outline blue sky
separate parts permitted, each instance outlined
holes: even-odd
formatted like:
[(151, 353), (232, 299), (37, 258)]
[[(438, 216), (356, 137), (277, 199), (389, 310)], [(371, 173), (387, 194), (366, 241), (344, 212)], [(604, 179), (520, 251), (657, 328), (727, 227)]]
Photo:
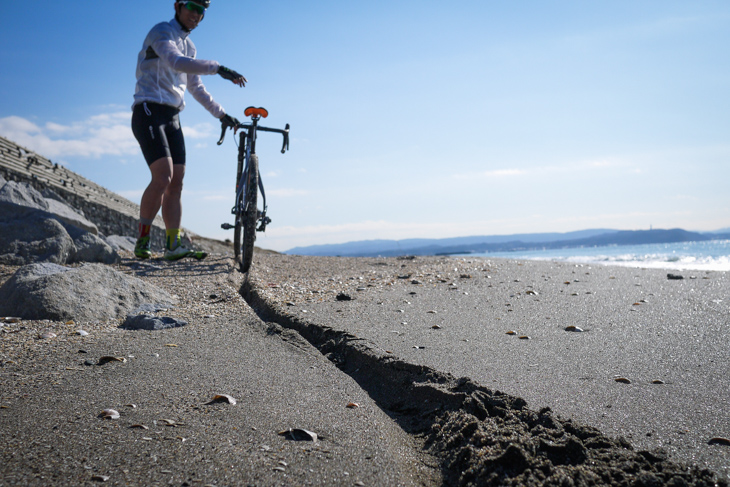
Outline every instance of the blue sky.
[[(201, 59), (214, 59), (244, 74), (250, 82), (243, 90), (217, 76), (203, 78), (211, 94), (235, 117), (250, 105), (267, 107), (269, 126), (292, 125), (291, 152), (279, 154), (280, 140), (269, 133), (260, 136), (258, 149), (272, 223), (256, 243), (270, 249), (381, 238), (391, 239), (570, 231), (591, 228), (639, 229), (679, 227), (695, 231), (729, 227), (730, 130), (730, 3), (723, 1), (420, 1), (400, 0), (360, 2), (262, 2), (212, 0), (212, 7), (192, 36)], [(37, 1), (5, 4), (0, 39), (4, 48), (0, 53), (0, 134), (26, 146), (137, 203), (149, 179), (148, 170), (129, 128), (136, 56), (150, 27), (173, 16), (173, 2)], [(189, 96), (181, 116), (188, 149), (183, 225), (195, 233), (220, 239), (230, 236), (219, 224), (231, 220), (236, 150), (231, 136), (222, 147), (215, 146), (220, 124)]]

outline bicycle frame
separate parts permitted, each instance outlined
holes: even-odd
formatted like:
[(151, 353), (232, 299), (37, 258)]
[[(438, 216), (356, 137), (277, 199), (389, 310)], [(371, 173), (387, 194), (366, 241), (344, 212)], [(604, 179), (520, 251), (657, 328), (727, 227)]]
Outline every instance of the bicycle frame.
[[(259, 121), (267, 116), (268, 112), (262, 108), (248, 107), (244, 112), (247, 117), (251, 117), (251, 122), (237, 125), (234, 130), (240, 130), (238, 149), (238, 161), (235, 204), (231, 211), (235, 218), (234, 226), (224, 222), (221, 227), (225, 229), (235, 228), (234, 241), (234, 248), (236, 260), (241, 256), (240, 263), (242, 272), (247, 272), (250, 267), (256, 232), (264, 231), (271, 220), (266, 214), (268, 208), (263, 184), (258, 167), (258, 158), (256, 154), (256, 143), (258, 130), (283, 134), (283, 143), (281, 151), (283, 154), (289, 147), (289, 123), (283, 130), (260, 126)], [(262, 196), (262, 210), (258, 210), (256, 194), (259, 190)], [(218, 145), (222, 145), (227, 127), (223, 126), (221, 136)], [(245, 233), (241, 241), (241, 231)]]

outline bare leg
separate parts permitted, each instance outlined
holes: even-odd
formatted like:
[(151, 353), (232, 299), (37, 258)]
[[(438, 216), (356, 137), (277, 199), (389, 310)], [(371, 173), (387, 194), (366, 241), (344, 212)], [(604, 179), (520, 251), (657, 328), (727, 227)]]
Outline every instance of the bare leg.
[(164, 157), (155, 161), (149, 165), (151, 173), (152, 179), (143, 194), (140, 205), (140, 217), (146, 219), (154, 219), (162, 205), (163, 196), (165, 193), (173, 178), (173, 167), (172, 158)]
[(173, 166), (172, 180), (167, 187), (162, 198), (162, 216), (167, 229), (179, 229), (181, 224), (182, 212), (181, 195), (183, 187), (183, 181), (185, 173), (185, 165), (177, 164)]

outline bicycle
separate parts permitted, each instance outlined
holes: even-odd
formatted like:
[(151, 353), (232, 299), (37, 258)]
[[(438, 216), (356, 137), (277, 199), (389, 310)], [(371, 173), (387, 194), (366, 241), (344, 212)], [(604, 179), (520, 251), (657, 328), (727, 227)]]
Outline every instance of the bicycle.
[[(251, 122), (242, 123), (234, 127), (234, 132), (240, 129), (238, 148), (238, 160), (235, 203), (231, 211), (235, 218), (235, 224), (223, 223), (220, 227), (227, 230), (234, 228), (234, 255), (242, 273), (248, 272), (252, 262), (256, 232), (263, 232), (271, 221), (267, 214), (267, 206), (264, 188), (259, 172), (258, 157), (256, 153), (256, 141), (258, 131), (273, 132), (283, 134), (282, 154), (289, 150), (289, 124), (283, 129), (268, 128), (259, 125), (259, 119), (268, 117), (268, 111), (264, 108), (249, 107), (244, 110), (244, 115), (251, 118)], [(217, 145), (222, 145), (227, 129), (224, 125)], [(259, 189), (262, 197), (262, 209), (257, 208), (257, 197)]]

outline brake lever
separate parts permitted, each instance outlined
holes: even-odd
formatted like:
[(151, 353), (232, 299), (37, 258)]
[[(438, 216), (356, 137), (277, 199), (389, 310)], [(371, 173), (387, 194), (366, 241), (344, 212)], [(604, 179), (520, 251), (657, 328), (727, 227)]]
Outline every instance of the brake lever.
[(222, 145), (222, 144), (224, 140), (226, 131), (228, 127), (227, 127), (222, 124), (222, 129), (220, 138), (218, 142), (217, 141), (217, 145)]
[(285, 153), (285, 151), (289, 149), (289, 133), (290, 125), (286, 123), (285, 130), (285, 131), (283, 135), (284, 139), (282, 148), (281, 153)]

